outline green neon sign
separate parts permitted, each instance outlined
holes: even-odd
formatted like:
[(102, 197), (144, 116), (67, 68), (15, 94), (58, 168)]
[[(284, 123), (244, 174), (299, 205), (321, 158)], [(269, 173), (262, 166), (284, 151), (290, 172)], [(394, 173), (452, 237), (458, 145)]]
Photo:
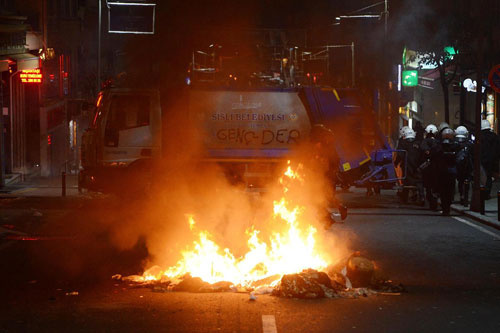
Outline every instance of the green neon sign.
[(405, 70), (403, 71), (402, 72), (402, 85), (405, 86), (411, 87), (419, 85), (418, 84), (418, 71), (416, 70)]

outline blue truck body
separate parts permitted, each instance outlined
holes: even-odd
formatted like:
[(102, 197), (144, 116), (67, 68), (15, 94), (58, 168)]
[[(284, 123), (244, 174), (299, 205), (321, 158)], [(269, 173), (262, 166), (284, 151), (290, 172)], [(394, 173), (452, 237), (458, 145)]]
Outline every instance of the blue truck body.
[(339, 89), (320, 87), (303, 87), (300, 92), (312, 123), (317, 124), (322, 124), (331, 130), (335, 134), (334, 147), (340, 161), (340, 171), (339, 176), (342, 181), (350, 185), (365, 186), (375, 186), (390, 187), (398, 180), (393, 163), (393, 156), (396, 152), (391, 146), (378, 125), (374, 112), (368, 107), (362, 103), (362, 99), (357, 89)]

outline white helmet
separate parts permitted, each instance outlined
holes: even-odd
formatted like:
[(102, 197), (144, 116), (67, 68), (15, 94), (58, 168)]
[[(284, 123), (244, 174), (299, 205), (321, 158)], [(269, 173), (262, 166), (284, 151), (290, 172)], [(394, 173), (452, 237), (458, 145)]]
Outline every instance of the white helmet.
[(443, 140), (453, 140), (455, 135), (455, 133), (452, 129), (448, 128), (444, 128), (441, 134), (441, 136)]
[(429, 134), (429, 133), (434, 134), (436, 134), (438, 131), (437, 127), (435, 125), (431, 124), (430, 124), (425, 128), (425, 132)]
[(466, 127), (464, 126), (460, 126), (456, 128), (455, 133), (455, 137), (458, 138), (468, 138), (469, 133)]
[(404, 135), (405, 130), (409, 128), (408, 126), (404, 126), (400, 128), (399, 132), (399, 136), (401, 137), (405, 136)]
[(408, 127), (404, 132), (403, 135), (403, 139), (414, 139), (416, 138), (416, 134), (414, 130)]
[(481, 130), (491, 130), (491, 126), (490, 122), (486, 119), (483, 119), (481, 122)]
[(438, 128), (440, 132), (444, 130), (445, 128), (449, 128), (449, 124), (445, 122), (444, 122), (440, 123), (440, 124)]

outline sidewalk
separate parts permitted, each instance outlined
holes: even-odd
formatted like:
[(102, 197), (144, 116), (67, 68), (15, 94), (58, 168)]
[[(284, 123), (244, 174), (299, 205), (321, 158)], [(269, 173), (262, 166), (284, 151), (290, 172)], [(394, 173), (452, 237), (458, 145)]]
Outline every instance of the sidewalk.
[(498, 212), (497, 193), (500, 189), (500, 181), (494, 181), (491, 192), (491, 199), (485, 201), (485, 215), (480, 215), (482, 214), (476, 212), (470, 211), (470, 206), (466, 207), (459, 204), (454, 204), (451, 206), (452, 210), (456, 211), (477, 221), (493, 227), (499, 229), (500, 229), (500, 221), (498, 221)]
[[(61, 186), (62, 180), (60, 176), (56, 177), (52, 177), (48, 178), (40, 177), (30, 179), (20, 183), (6, 186), (0, 189), (0, 198), (25, 197), (62, 197), (62, 188)], [(78, 180), (77, 175), (66, 175), (66, 196), (71, 197), (79, 196), (78, 189)]]

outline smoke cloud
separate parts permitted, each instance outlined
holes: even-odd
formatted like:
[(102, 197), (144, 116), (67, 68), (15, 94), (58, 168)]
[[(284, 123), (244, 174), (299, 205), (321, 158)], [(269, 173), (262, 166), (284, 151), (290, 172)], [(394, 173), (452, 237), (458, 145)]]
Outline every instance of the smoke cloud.
[[(248, 250), (248, 230), (259, 230), (259, 240), (266, 242), (275, 232), (282, 232), (285, 228), (284, 222), (278, 219), (273, 219), (273, 203), (283, 198), (283, 185), (278, 181), (288, 165), (286, 160), (275, 164), (267, 184), (262, 192), (250, 192), (243, 183), (234, 182), (229, 176), (226, 169), (221, 165), (204, 161), (204, 140), (202, 132), (187, 119), (185, 109), (177, 105), (166, 119), (167, 136), (164, 149), (166, 157), (156, 169), (153, 189), (147, 197), (137, 198), (122, 208), (113, 224), (109, 226), (113, 242), (122, 249), (133, 247), (139, 239), (144, 239), (149, 255), (143, 265), (144, 270), (154, 265), (166, 268), (174, 265), (182, 256), (182, 252), (198, 238), (198, 231), (207, 230), (221, 249), (228, 248), (237, 258), (244, 255)], [(290, 165), (304, 177), (303, 182), (288, 182), (286, 196), (290, 207), (299, 206), (302, 213), (299, 223), (301, 230), (306, 230), (311, 224), (317, 231), (315, 235), (319, 250), (333, 264), (348, 254), (348, 239), (338, 237), (331, 232), (326, 231), (328, 198), (333, 197), (333, 187), (326, 174), (328, 165), (316, 161), (314, 144), (304, 141), (300, 146), (295, 147), (290, 158)], [(189, 228), (188, 215), (194, 216), (195, 224), (194, 231)]]

